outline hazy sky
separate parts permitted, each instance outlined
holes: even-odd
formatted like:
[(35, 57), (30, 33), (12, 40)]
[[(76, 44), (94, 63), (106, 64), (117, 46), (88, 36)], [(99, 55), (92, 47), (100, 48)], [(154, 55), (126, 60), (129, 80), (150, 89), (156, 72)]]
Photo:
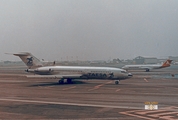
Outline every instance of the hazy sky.
[(7, 52), (13, 53), (25, 51), (32, 52), (37, 58), (48, 60), (66, 60), (67, 58), (70, 60), (107, 60), (115, 58), (126, 59), (132, 59), (140, 55), (143, 56), (167, 57), (171, 55), (174, 56), (178, 56), (178, 0), (0, 0), (0, 60), (21, 60), (14, 56), (3, 54)]

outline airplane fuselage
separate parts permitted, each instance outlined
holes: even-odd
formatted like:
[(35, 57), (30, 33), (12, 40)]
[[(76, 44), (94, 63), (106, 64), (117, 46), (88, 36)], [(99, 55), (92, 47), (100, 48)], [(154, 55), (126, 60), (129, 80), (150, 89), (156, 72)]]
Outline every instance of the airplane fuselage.
[(122, 68), (127, 69), (148, 69), (146, 68), (151, 69), (157, 69), (162, 68), (162, 65), (126, 65)]
[(125, 71), (125, 70), (117, 68), (103, 67), (90, 67), (72, 66), (47, 66), (45, 67), (41, 67), (34, 69), (28, 69), (25, 71), (33, 73), (40, 75), (63, 75), (67, 80), (67, 78), (78, 79), (110, 79), (115, 80), (115, 79), (119, 80), (124, 79), (128, 79), (126, 78), (133, 76)]
[(126, 65), (123, 67), (122, 68), (127, 70), (131, 69), (129, 70), (134, 70), (143, 69), (147, 71), (147, 72), (151, 70), (152, 69), (158, 69), (162, 68), (169, 67), (172, 61), (172, 60), (169, 59), (167, 60), (162, 64), (154, 64), (140, 65)]

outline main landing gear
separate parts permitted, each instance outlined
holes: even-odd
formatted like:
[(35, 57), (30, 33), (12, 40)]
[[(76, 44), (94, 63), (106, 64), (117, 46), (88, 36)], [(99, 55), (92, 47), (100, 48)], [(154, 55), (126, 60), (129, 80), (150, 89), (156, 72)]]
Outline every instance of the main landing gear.
[(64, 83), (64, 79), (60, 79), (58, 82), (59, 84), (63, 84)]
[[(60, 84), (64, 84), (64, 79), (61, 79), (57, 82)], [(68, 78), (67, 81), (68, 84), (71, 84), (72, 83), (72, 79)]]
[(119, 80), (116, 80), (115, 83), (116, 85), (119, 84)]
[(68, 78), (70, 79), (67, 79), (67, 83), (70, 84), (72, 83), (72, 79)]

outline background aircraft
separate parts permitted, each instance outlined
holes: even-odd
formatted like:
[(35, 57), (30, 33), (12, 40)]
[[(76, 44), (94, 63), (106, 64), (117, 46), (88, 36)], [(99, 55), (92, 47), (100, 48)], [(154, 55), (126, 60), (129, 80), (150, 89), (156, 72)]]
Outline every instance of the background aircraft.
[(147, 71), (145, 72), (148, 72), (153, 69), (159, 69), (167, 67), (169, 67), (172, 61), (173, 60), (168, 60), (170, 59), (166, 60), (163, 64), (154, 64), (140, 65), (126, 65), (123, 67), (122, 68), (126, 70), (136, 70), (143, 69)]
[(115, 84), (119, 84), (119, 80), (127, 79), (128, 78), (132, 77), (132, 75), (131, 73), (127, 73), (127, 71), (122, 69), (117, 68), (105, 67), (94, 67), (68, 66), (43, 66), (43, 65), (39, 59), (38, 59), (30, 53), (26, 52), (23, 52), (15, 54), (12, 55), (19, 56), (24, 63), (28, 66), (28, 69), (24, 71), (28, 72), (36, 74), (37, 75), (26, 76), (29, 77), (41, 77), (52, 78), (56, 78), (60, 79), (59, 82), (59, 83), (63, 83), (65, 78), (66, 80), (67, 78), (67, 83), (71, 83), (73, 79), (104, 79), (115, 80)]

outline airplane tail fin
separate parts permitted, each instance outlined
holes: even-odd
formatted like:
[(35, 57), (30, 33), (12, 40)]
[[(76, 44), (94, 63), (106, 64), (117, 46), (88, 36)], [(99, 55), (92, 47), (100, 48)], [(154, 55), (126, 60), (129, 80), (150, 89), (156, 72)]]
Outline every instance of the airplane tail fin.
[(169, 59), (167, 60), (162, 64), (162, 68), (165, 67), (169, 67), (172, 61), (172, 60)]
[(38, 67), (42, 67), (43, 65), (40, 61), (39, 59), (38, 59), (30, 53), (26, 52), (22, 52), (18, 53), (12, 55), (19, 56), (23, 62), (27, 65), (29, 69), (37, 68)]

